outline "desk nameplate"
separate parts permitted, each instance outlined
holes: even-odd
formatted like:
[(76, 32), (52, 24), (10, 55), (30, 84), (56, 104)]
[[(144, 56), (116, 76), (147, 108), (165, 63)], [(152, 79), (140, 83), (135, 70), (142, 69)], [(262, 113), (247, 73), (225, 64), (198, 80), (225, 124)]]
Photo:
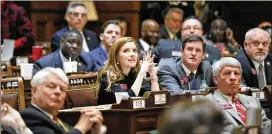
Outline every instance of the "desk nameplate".
[(254, 97), (259, 100), (267, 100), (266, 95), (265, 97), (265, 92), (262, 90), (254, 90), (256, 91), (252, 91), (252, 97)]
[(155, 100), (154, 98), (155, 102), (154, 100), (155, 105), (162, 104), (166, 104), (167, 103), (166, 99), (167, 101), (166, 94), (155, 94), (154, 96)]
[(135, 98), (132, 97), (131, 99), (132, 101), (132, 108), (135, 109), (141, 108), (145, 108), (145, 99), (141, 97), (137, 98), (139, 97)]
[(196, 101), (203, 98), (205, 96), (202, 94), (192, 94), (192, 102)]

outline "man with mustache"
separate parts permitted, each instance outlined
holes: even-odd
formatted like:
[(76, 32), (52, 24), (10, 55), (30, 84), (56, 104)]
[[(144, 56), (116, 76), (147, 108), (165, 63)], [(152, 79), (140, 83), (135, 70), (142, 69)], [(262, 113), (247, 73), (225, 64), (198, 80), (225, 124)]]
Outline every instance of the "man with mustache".
[(162, 89), (166, 89), (167, 90), (172, 94), (178, 94), (188, 92), (195, 90), (198, 90), (202, 82), (202, 80), (206, 80), (206, 84), (209, 86), (213, 86), (212, 75), (212, 68), (209, 62), (207, 61), (202, 61), (205, 56), (205, 49), (206, 45), (203, 41), (202, 37), (194, 35), (186, 38), (183, 42), (181, 51), (182, 57), (180, 61), (162, 66), (159, 70), (157, 74), (159, 79), (159, 84)]
[[(235, 127), (239, 125), (244, 126), (246, 125), (246, 108), (261, 108), (260, 102), (255, 98), (254, 97), (245, 95), (238, 93), (240, 88), (241, 81), (242, 75), (242, 70), (244, 70), (239, 62), (239, 61), (234, 58), (230, 57), (226, 57), (228, 58), (223, 58), (221, 59), (213, 65), (213, 77), (214, 81), (217, 85), (218, 89), (213, 92), (215, 93), (211, 93), (204, 97), (206, 98), (213, 101), (218, 104), (218, 105), (221, 109), (224, 115), (224, 127), (222, 132), (229, 133), (231, 133)], [(261, 109), (261, 128), (267, 129), (267, 130), (271, 129), (271, 120), (267, 118), (267, 117), (263, 109)]]
[(164, 19), (164, 25), (161, 25), (160, 28), (161, 39), (178, 40), (176, 39), (180, 38), (180, 31), (183, 18), (184, 13), (182, 12), (184, 11), (178, 8), (170, 8), (166, 13)]
[(26, 108), (22, 111), (20, 113), (26, 124), (34, 134), (85, 134), (88, 130), (92, 131), (92, 134), (99, 134), (101, 130), (103, 119), (102, 114), (98, 110), (91, 108), (85, 109), (80, 111), (80, 118), (73, 128), (67, 124), (63, 122), (57, 117), (59, 110), (63, 107), (66, 96), (66, 92), (68, 89), (68, 78), (64, 72), (59, 68), (48, 67), (43, 69), (36, 74), (31, 81), (31, 104)]
[(269, 33), (259, 28), (253, 28), (248, 31), (245, 36), (244, 46), (243, 50), (239, 51), (235, 57), (241, 64), (243, 69), (242, 76), (243, 79), (241, 83), (249, 87), (262, 88), (267, 85), (271, 85), (272, 83), (272, 62), (268, 57), (269, 47), (271, 40)]
[(101, 45), (87, 54), (94, 60), (95, 67), (94, 71), (98, 71), (99, 69), (105, 65), (108, 59), (108, 54), (110, 50), (110, 49), (115, 41), (122, 37), (121, 35), (123, 30), (120, 25), (118, 20), (110, 20), (106, 22), (105, 22), (100, 29), (100, 35)]
[(71, 61), (76, 61), (77, 63), (77, 71), (80, 72), (93, 72), (94, 70), (94, 63), (92, 59), (88, 56), (88, 53), (84, 52), (82, 52), (82, 49), (83, 39), (79, 31), (75, 30), (70, 30), (65, 33), (63, 38), (61, 38), (60, 45), (60, 49), (34, 62), (33, 73), (34, 74), (43, 68), (47, 67), (62, 68), (63, 70), (63, 62), (68, 62), (71, 58)]

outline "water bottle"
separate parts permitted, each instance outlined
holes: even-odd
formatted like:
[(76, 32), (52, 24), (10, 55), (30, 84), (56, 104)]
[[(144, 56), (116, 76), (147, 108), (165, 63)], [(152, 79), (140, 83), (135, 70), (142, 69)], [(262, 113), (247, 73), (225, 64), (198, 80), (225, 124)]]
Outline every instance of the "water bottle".
[(199, 88), (200, 91), (203, 92), (209, 87), (206, 83), (206, 80), (202, 80), (202, 83)]

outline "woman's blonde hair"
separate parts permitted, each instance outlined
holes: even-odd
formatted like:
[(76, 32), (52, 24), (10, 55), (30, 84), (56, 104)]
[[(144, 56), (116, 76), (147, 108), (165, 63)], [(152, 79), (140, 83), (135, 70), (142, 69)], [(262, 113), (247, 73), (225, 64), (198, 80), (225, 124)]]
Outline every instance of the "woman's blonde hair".
[[(118, 60), (119, 60), (118, 58), (120, 50), (126, 43), (130, 42), (134, 42), (134, 39), (131, 37), (122, 37), (116, 41), (112, 46), (109, 52), (108, 56), (108, 60), (106, 64), (99, 70), (97, 80), (95, 86), (97, 90), (96, 90), (97, 92), (96, 93), (98, 94), (100, 86), (100, 83), (103, 75), (107, 74), (107, 79), (108, 85), (106, 89), (109, 93), (111, 91), (110, 86), (111, 88), (111, 84), (121, 80), (124, 78), (124, 74), (122, 71), (121, 65), (120, 64)], [(131, 70), (131, 71), (135, 71), (133, 72), (138, 73), (140, 67), (138, 58), (137, 61), (136, 67)]]

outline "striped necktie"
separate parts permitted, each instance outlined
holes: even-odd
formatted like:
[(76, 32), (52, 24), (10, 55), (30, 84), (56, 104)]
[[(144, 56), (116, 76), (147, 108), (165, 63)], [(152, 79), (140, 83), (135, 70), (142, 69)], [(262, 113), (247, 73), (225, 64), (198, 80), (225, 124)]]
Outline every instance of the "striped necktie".
[(262, 89), (265, 85), (265, 81), (263, 72), (264, 72), (263, 66), (261, 63), (259, 66), (258, 74), (258, 78), (259, 88)]
[(246, 123), (246, 111), (242, 106), (240, 102), (236, 96), (232, 96), (232, 99), (234, 100), (232, 100), (234, 104), (239, 116), (244, 123), (245, 125)]
[(55, 117), (54, 118), (55, 123), (61, 127), (64, 131), (64, 132), (68, 132), (69, 130), (69, 128), (65, 125), (63, 123), (59, 118)]

